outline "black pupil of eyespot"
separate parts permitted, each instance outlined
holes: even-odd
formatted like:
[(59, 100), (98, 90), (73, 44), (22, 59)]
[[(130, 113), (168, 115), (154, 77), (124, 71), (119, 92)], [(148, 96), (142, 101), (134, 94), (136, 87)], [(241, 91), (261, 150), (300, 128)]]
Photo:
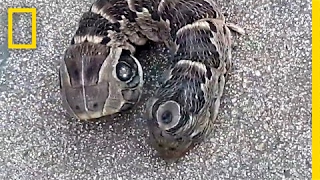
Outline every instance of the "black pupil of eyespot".
[(122, 62), (119, 62), (116, 66), (116, 73), (118, 77), (121, 81), (128, 81), (132, 76), (132, 71), (130, 67), (126, 64)]
[(171, 112), (167, 110), (167, 111), (164, 112), (161, 117), (162, 118), (162, 122), (166, 124), (168, 124), (172, 122), (172, 113)]

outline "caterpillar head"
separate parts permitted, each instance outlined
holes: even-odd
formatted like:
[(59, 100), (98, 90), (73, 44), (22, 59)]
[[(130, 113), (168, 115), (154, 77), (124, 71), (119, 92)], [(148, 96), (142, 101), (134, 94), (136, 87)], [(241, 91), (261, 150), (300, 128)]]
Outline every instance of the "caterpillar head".
[(94, 119), (124, 111), (130, 109), (139, 101), (142, 89), (143, 81), (143, 74), (141, 66), (138, 60), (132, 56), (130, 51), (119, 47), (109, 47), (103, 44), (87, 42), (75, 44), (69, 46), (61, 63), (59, 75), (60, 75), (60, 88), (63, 104), (69, 114), (78, 119), (83, 120)]
[(183, 156), (187, 151), (193, 147), (193, 143), (192, 138), (189, 133), (183, 132), (178, 132), (180, 128), (185, 128), (185, 126), (188, 126), (188, 120), (185, 114), (182, 114), (181, 108), (183, 108), (178, 102), (171, 100), (162, 101), (159, 99), (149, 99), (147, 107), (149, 135), (149, 142), (152, 147), (155, 148), (160, 156), (165, 159), (177, 159)]
[(209, 127), (207, 126), (210, 113), (205, 111), (206, 103), (204, 92), (201, 89), (201, 85), (199, 81), (191, 81), (185, 80), (169, 79), (166, 83), (159, 88), (153, 97), (148, 100), (146, 104), (146, 117), (148, 124), (149, 132), (150, 136), (149, 137), (151, 145), (158, 151), (159, 155), (165, 159), (176, 159), (183, 156), (199, 142), (200, 142)]

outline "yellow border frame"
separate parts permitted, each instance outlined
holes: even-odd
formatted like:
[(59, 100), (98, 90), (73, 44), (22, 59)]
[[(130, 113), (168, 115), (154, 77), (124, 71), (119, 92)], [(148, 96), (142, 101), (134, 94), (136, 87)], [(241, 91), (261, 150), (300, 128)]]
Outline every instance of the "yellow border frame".
[(320, 29), (320, 0), (312, 0), (312, 180), (320, 179), (320, 145), (319, 141), (320, 137), (320, 132), (316, 131), (320, 129), (320, 114), (318, 108), (319, 108), (320, 96), (319, 91), (320, 85), (319, 86), (320, 69), (319, 71), (320, 65), (319, 61), (320, 55), (320, 45), (319, 41), (320, 39), (319, 35)]
[[(36, 49), (36, 8), (8, 8), (8, 48), (11, 49)], [(13, 17), (12, 19), (13, 13), (31, 13), (32, 17), (32, 40), (31, 44), (13, 44)]]

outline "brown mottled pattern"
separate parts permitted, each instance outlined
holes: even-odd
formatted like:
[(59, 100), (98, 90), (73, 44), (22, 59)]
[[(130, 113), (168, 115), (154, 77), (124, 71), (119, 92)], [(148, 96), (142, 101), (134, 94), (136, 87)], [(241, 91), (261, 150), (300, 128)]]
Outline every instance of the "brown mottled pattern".
[[(137, 0), (117, 1), (99, 0), (94, 2), (89, 11), (84, 13), (79, 22), (78, 28), (72, 41), (70, 48), (74, 46), (84, 46), (88, 43), (92, 43), (98, 46), (104, 45), (108, 54), (105, 61), (97, 61), (95, 57), (88, 59), (94, 59), (84, 63), (83, 56), (90, 56), (91, 53), (81, 54), (82, 60), (76, 63), (78, 67), (72, 66), (71, 60), (65, 59), (65, 69), (72, 80), (76, 77), (81, 86), (77, 87), (70, 84), (61, 84), (62, 92), (66, 93), (65, 107), (77, 108), (71, 112), (80, 119), (87, 118), (91, 119), (122, 112), (131, 109), (139, 101), (143, 85), (142, 70), (139, 60), (135, 58), (137, 48), (146, 44), (148, 40), (165, 44), (172, 53), (166, 58), (169, 60), (168, 73), (161, 83), (160, 87), (149, 101), (146, 107), (146, 117), (148, 121), (152, 144), (160, 153), (173, 158), (183, 152), (204, 140), (212, 130), (213, 123), (217, 117), (227, 75), (231, 67), (231, 30), (243, 34), (243, 30), (235, 24), (225, 22), (225, 18), (220, 9), (213, 0), (202, 0), (198, 1), (190, 0), (167, 0), (157, 1)], [(105, 92), (105, 103), (95, 103), (99, 97), (90, 92), (94, 86), (94, 91), (100, 87), (101, 82), (106, 83), (109, 89), (101, 89), (106, 88), (105, 84), (101, 87), (100, 92)], [(83, 105), (74, 105), (70, 102), (80, 103), (67, 97), (74, 95), (76, 91), (83, 95)], [(81, 70), (80, 75), (70, 73), (75, 67)], [(71, 94), (64, 90), (65, 86), (72, 89), (82, 87), (77, 91), (70, 90)], [(98, 72), (94, 71), (98, 65), (104, 67)], [(91, 55), (92, 56), (99, 56), (99, 54)], [(107, 68), (108, 72), (102, 71)]]

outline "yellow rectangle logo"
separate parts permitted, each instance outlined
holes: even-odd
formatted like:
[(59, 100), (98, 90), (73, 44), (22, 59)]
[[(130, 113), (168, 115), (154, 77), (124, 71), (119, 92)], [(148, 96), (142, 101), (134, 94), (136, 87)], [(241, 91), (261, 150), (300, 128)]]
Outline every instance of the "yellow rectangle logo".
[[(36, 49), (36, 8), (8, 8), (8, 48), (11, 49)], [(13, 13), (31, 13), (32, 21), (32, 37), (31, 44), (14, 44), (13, 41)]]

